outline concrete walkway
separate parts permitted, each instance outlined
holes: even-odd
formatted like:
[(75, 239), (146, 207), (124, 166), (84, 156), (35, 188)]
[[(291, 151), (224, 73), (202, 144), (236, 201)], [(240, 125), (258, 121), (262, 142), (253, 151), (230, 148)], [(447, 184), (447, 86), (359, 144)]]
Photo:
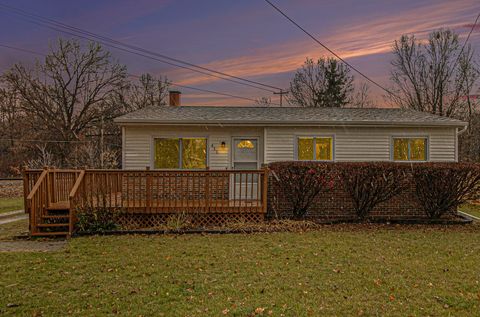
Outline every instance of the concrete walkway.
[(0, 225), (1, 225), (17, 221), (25, 219), (29, 218), (28, 217), (28, 215), (22, 215), (13, 217), (0, 218)]
[(458, 210), (458, 212), (469, 217), (470, 217), (475, 220), (480, 221), (480, 218), (470, 214), (469, 213)]
[(21, 210), (15, 210), (17, 211), (13, 211), (2, 213), (0, 213), (0, 225), (9, 223), (21, 220), (29, 218), (27, 217), (29, 216), (23, 212), (25, 211)]
[(16, 210), (12, 211), (0, 213), (0, 218), (8, 217), (12, 216), (21, 215), (19, 214), (24, 214), (24, 210)]

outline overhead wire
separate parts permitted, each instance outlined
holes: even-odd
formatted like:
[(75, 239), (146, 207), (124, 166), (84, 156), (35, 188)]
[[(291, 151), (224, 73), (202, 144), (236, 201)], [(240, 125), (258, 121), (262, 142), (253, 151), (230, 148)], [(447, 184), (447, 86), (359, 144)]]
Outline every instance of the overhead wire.
[[(76, 27), (45, 17), (8, 5), (0, 3), (0, 7), (17, 15), (23, 16), (28, 22), (43, 26), (54, 30), (91, 41), (93, 37), (97, 42), (101, 41), (102, 44), (108, 46), (147, 58), (155, 60), (162, 63), (200, 73), (206, 75), (255, 88), (271, 92), (275, 92), (271, 89), (281, 90), (281, 88), (226, 73), (209, 68), (176, 58), (148, 50), (141, 47), (129, 44), (89, 31)], [(158, 57), (153, 59), (153, 56)], [(120, 45), (123, 49), (119, 47)]]

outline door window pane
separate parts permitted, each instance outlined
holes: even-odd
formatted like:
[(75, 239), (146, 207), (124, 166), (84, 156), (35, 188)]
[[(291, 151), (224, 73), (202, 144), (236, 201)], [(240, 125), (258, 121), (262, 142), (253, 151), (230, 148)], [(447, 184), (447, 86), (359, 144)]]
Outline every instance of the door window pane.
[(182, 141), (182, 169), (202, 169), (206, 168), (207, 162), (207, 140), (204, 138), (183, 138)]
[(315, 139), (316, 145), (316, 160), (332, 160), (332, 138), (317, 138)]
[(314, 139), (312, 138), (299, 138), (298, 141), (298, 160), (313, 160), (314, 158)]
[(179, 168), (179, 152), (180, 154), (179, 145), (179, 139), (155, 139), (155, 150), (154, 167), (157, 169), (164, 169)]
[(257, 139), (234, 139), (234, 162), (257, 162), (258, 159), (257, 154), (258, 154), (257, 149)]

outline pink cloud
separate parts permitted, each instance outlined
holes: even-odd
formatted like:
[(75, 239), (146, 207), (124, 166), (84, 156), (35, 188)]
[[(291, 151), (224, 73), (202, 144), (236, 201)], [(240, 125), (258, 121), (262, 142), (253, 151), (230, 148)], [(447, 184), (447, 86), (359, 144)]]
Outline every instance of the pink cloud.
[[(326, 35), (319, 34), (318, 37), (341, 56), (348, 59), (390, 52), (393, 41), (403, 34), (414, 34), (420, 38), (424, 38), (432, 30), (442, 27), (457, 28), (463, 24), (466, 19), (470, 18), (472, 10), (479, 7), (468, 0), (457, 1), (432, 5), (398, 13), (394, 16), (385, 16), (375, 20), (353, 25), (345, 25), (338, 28), (335, 33)], [(306, 57), (316, 58), (327, 54), (322, 48), (307, 38), (299, 40), (294, 40), (278, 45), (263, 47), (250, 54), (227, 59), (213, 61), (202, 66), (222, 71), (237, 76), (245, 77), (266, 76), (271, 76), (276, 74), (295, 71), (303, 62)], [(181, 84), (203, 84), (218, 81), (218, 79), (182, 70), (175, 70), (169, 73), (169, 77), (174, 78)], [(368, 74), (368, 70), (364, 71)]]

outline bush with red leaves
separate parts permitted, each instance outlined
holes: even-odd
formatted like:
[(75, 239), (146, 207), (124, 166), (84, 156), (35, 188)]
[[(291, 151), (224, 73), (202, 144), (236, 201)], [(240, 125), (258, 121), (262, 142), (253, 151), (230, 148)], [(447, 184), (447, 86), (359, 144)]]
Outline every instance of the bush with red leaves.
[(276, 177), (281, 192), (287, 199), (291, 206), (292, 213), (294, 218), (299, 219), (304, 218), (313, 202), (316, 197), (323, 191), (327, 191), (333, 187), (333, 183), (334, 177), (331, 168), (332, 164), (327, 163), (309, 162), (276, 162), (268, 165), (270, 169)]
[(337, 163), (336, 166), (339, 180), (343, 187), (346, 193), (348, 193), (353, 202), (354, 208), (356, 213), (359, 218), (363, 219), (379, 204), (389, 200), (403, 192), (409, 186), (409, 172), (408, 174), (409, 165), (399, 163), (383, 162), (360, 162), (358, 163)]
[(456, 211), (459, 206), (468, 200), (475, 197), (480, 189), (480, 165), (473, 163), (425, 163), (421, 164), (412, 164), (412, 174), (415, 185), (415, 192), (419, 203), (429, 218), (439, 218), (444, 214), (450, 211)]

